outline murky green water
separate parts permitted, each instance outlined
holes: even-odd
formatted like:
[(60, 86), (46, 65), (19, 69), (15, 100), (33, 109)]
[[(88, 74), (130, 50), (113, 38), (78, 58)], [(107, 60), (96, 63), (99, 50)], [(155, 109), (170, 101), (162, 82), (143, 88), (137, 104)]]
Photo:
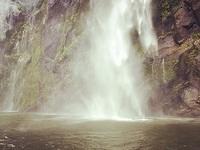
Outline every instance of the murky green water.
[(158, 119), (142, 121), (95, 121), (71, 119), (65, 116), (49, 116), (33, 114), (4, 114), (6, 113), (0, 115), (0, 150), (91, 150), (162, 150), (200, 150), (200, 121), (196, 119), (195, 120), (191, 119)]

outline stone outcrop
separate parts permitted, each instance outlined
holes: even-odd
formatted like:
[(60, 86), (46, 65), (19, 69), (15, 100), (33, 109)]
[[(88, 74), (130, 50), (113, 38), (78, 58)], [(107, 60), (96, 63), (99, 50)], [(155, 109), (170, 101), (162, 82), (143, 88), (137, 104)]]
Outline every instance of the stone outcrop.
[(158, 12), (160, 13), (159, 17), (154, 17), (161, 22), (156, 25), (160, 26), (157, 31), (157, 34), (159, 38), (159, 53), (158, 57), (155, 57), (151, 64), (154, 69), (152, 73), (153, 75), (153, 80), (155, 84), (154, 93), (151, 98), (150, 103), (152, 110), (155, 114), (159, 114), (182, 116), (200, 116), (200, 102), (199, 104), (200, 96), (200, 49), (199, 45), (200, 41), (200, 23), (199, 25), (200, 1), (198, 0), (182, 0), (176, 1), (165, 0), (159, 1), (163, 6)]

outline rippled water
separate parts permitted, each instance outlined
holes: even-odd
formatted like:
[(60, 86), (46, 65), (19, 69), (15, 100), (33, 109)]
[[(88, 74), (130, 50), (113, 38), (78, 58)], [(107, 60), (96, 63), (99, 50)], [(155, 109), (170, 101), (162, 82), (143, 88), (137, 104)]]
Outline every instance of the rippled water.
[(71, 119), (66, 116), (45, 115), (33, 114), (0, 114), (0, 149), (3, 150), (75, 150), (145, 150), (200, 150), (200, 121), (196, 119), (155, 119), (131, 121), (112, 121), (106, 120), (98, 121)]

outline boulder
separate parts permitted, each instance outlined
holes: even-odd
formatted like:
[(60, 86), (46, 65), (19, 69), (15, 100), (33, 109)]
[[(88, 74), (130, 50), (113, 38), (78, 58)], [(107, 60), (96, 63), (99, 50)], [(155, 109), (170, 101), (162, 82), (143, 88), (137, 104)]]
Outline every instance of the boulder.
[(197, 22), (197, 23), (200, 27), (200, 1), (198, 0), (192, 0), (192, 7), (193, 13)]
[(185, 8), (180, 8), (175, 14), (175, 22), (178, 34), (182, 37), (180, 38), (184, 38), (183, 39), (188, 37), (189, 35), (189, 31), (188, 31), (193, 25), (195, 21), (191, 12), (187, 12), (189, 11)]
[(182, 94), (181, 97), (183, 101), (188, 107), (192, 108), (199, 107), (200, 105), (198, 102), (200, 96), (200, 92), (197, 88), (193, 87), (189, 87), (185, 89), (184, 89)]
[(176, 44), (172, 35), (168, 35), (164, 37), (161, 37), (158, 42), (159, 44), (159, 49), (158, 47), (159, 50), (172, 47), (176, 46)]

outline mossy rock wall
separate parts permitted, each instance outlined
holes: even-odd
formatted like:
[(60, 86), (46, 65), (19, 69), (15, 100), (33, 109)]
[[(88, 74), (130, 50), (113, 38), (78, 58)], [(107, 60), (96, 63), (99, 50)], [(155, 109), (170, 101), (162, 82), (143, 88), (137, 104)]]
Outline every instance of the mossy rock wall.
[[(1, 92), (0, 96), (1, 106), (3, 110), (9, 109), (19, 111), (35, 111), (40, 109), (40, 105), (46, 102), (54, 86), (59, 80), (59, 72), (56, 71), (58, 66), (62, 65), (68, 58), (78, 41), (78, 37), (81, 33), (81, 25), (79, 21), (81, 20), (81, 14), (86, 10), (87, 4), (87, 0), (83, 0), (63, 1), (65, 0), (57, 1), (51, 1), (39, 0), (37, 4), (33, 8), (26, 10), (26, 6), (20, 14), (24, 17), (16, 23), (11, 30), (7, 31), (6, 39), (2, 43), (2, 47), (4, 50), (3, 59), (1, 60), (3, 69), (0, 73)], [(8, 105), (12, 105), (12, 108), (8, 108)]]

